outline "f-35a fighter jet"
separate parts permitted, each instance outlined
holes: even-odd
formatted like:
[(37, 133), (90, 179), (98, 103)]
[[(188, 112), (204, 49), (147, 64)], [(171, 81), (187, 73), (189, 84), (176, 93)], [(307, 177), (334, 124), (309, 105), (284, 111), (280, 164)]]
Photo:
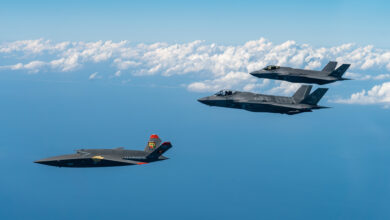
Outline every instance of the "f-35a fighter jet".
[(214, 95), (198, 99), (199, 102), (211, 106), (234, 108), (255, 112), (265, 112), (286, 114), (291, 115), (306, 112), (310, 112), (314, 109), (329, 108), (327, 107), (317, 105), (320, 99), (321, 99), (328, 89), (326, 88), (319, 88), (310, 94), (312, 86), (306, 85), (302, 85), (292, 97), (275, 96), (269, 95), (257, 94), (249, 92), (245, 92), (226, 90), (222, 90)]
[(126, 150), (122, 148), (108, 149), (85, 149), (77, 150), (77, 154), (72, 154), (53, 157), (36, 161), (34, 162), (36, 163), (60, 167), (103, 167), (114, 166), (137, 165), (146, 164), (152, 162), (164, 160), (169, 159), (161, 155), (173, 146), (169, 142), (165, 142), (161, 144), (160, 138), (156, 135), (151, 135), (146, 147), (144, 151), (132, 150)]
[(258, 70), (250, 73), (252, 75), (261, 78), (280, 80), (297, 83), (313, 83), (321, 85), (331, 83), (336, 81), (349, 80), (348, 78), (342, 78), (343, 74), (346, 72), (350, 65), (351, 64), (343, 64), (335, 70), (336, 65), (337, 67), (337, 62), (330, 62), (320, 71), (309, 70), (301, 69), (296, 69), (288, 67), (283, 67), (271, 65), (264, 68), (262, 70)]

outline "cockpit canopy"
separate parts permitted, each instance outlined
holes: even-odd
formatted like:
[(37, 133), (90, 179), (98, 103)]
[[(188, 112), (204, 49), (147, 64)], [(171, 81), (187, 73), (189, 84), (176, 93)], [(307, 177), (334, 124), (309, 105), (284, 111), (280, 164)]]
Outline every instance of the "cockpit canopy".
[(270, 65), (266, 67), (262, 70), (273, 70), (281, 68), (279, 67), (281, 66)]
[(80, 150), (76, 150), (76, 153), (82, 155), (88, 155), (91, 153), (87, 151), (89, 150), (82, 149), (78, 149)]
[(214, 95), (219, 96), (228, 96), (233, 94), (234, 92), (230, 90), (222, 90), (218, 92)]

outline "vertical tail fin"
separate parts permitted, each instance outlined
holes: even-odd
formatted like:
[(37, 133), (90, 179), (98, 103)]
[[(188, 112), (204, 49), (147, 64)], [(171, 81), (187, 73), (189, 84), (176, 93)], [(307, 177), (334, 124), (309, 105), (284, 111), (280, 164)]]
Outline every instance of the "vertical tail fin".
[(302, 104), (317, 105), (317, 104), (324, 95), (327, 92), (328, 88), (318, 88), (311, 94), (301, 101)]
[(150, 138), (144, 151), (147, 152), (151, 152), (155, 150), (156, 148), (160, 146), (161, 140), (158, 136), (159, 135), (153, 134), (150, 137)]
[(172, 146), (170, 142), (165, 142), (162, 144), (154, 150), (148, 155), (147, 154), (147, 158), (158, 158), (160, 156), (172, 147)]
[(330, 72), (334, 71), (337, 65), (337, 62), (333, 61), (331, 61), (321, 70), (324, 72)]
[(350, 64), (343, 64), (335, 70), (330, 73), (329, 75), (332, 76), (339, 78), (341, 78), (343, 75), (347, 70), (350, 66)]
[(309, 94), (312, 88), (312, 86), (310, 85), (302, 85), (295, 93), (292, 97), (293, 99), (296, 103), (299, 103), (306, 98)]

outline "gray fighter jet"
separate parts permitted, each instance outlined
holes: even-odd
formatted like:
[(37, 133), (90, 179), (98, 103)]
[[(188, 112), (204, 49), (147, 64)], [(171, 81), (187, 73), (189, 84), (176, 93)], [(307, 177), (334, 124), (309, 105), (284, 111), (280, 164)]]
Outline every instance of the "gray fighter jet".
[(311, 85), (302, 85), (292, 97), (288, 97), (267, 95), (245, 92), (226, 90), (220, 91), (214, 95), (198, 99), (199, 102), (211, 106), (234, 108), (255, 112), (265, 112), (287, 114), (291, 115), (306, 112), (310, 112), (314, 109), (329, 108), (327, 107), (317, 105), (320, 99), (321, 99), (328, 89), (326, 88), (318, 88), (310, 95)]
[(313, 83), (321, 85), (331, 83), (336, 81), (349, 80), (351, 79), (341, 77), (347, 70), (351, 64), (343, 64), (335, 70), (336, 65), (337, 67), (337, 62), (330, 62), (320, 71), (309, 70), (301, 69), (296, 69), (288, 67), (284, 67), (271, 65), (264, 68), (262, 70), (258, 70), (250, 73), (250, 74), (259, 78), (265, 78), (269, 79), (282, 80), (297, 83)]
[(134, 150), (126, 150), (121, 147), (113, 149), (86, 149), (76, 150), (77, 154), (72, 154), (53, 157), (48, 158), (36, 161), (34, 162), (36, 163), (53, 166), (62, 167), (103, 167), (114, 166), (137, 165), (146, 164), (152, 162), (168, 159), (167, 157), (162, 156), (162, 154), (172, 147), (171, 142), (165, 142), (161, 144), (160, 138), (156, 135), (151, 135), (147, 145), (144, 151)]

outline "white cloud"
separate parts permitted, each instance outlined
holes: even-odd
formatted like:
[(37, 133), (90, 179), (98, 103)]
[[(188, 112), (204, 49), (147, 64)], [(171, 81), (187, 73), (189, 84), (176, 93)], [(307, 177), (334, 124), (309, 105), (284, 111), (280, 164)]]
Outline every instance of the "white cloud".
[[(201, 92), (210, 91), (217, 91), (223, 89), (231, 89), (239, 87), (243, 87), (254, 84), (256, 81), (250, 74), (243, 72), (231, 72), (221, 77), (211, 80), (207, 80), (200, 82), (195, 82), (188, 85), (188, 89), (191, 91)], [(249, 82), (251, 82), (251, 84), (245, 85)]]
[(244, 91), (252, 91), (256, 90), (261, 89), (269, 85), (270, 84), (270, 80), (269, 79), (265, 79), (260, 83), (252, 83), (246, 84), (243, 88)]
[(92, 73), (89, 77), (89, 80), (100, 79), (101, 77), (102, 76), (98, 76), (98, 72), (96, 72)]
[(33, 62), (29, 62), (29, 63), (24, 65), (24, 68), (30, 70), (37, 71), (41, 68), (46, 65), (45, 62), (39, 61), (31, 61)]
[(20, 63), (19, 63), (12, 65), (1, 66), (0, 69), (19, 70), (27, 70), (28, 73), (35, 73), (39, 72), (40, 69), (46, 65), (46, 63), (41, 61), (37, 61), (32, 61), (26, 64)]
[(289, 95), (295, 92), (301, 85), (297, 83), (291, 83), (283, 81), (279, 81), (276, 83), (279, 83), (279, 86), (273, 88), (267, 93), (274, 94), (278, 94)]
[(48, 40), (38, 39), (36, 40), (27, 40), (17, 41), (6, 43), (0, 45), (0, 53), (24, 52), (27, 53), (35, 54), (40, 53), (44, 51), (62, 51), (66, 49), (70, 43), (68, 42), (63, 42), (55, 44)]
[(346, 78), (350, 78), (354, 80), (383, 80), (388, 79), (390, 78), (390, 74), (384, 74), (374, 75), (364, 74), (348, 72), (345, 75)]
[(368, 91), (364, 90), (360, 92), (355, 93), (351, 95), (349, 99), (340, 99), (333, 101), (338, 103), (355, 104), (364, 104), (362, 105), (371, 104), (384, 104), (386, 108), (390, 106), (390, 82), (386, 82), (380, 85), (376, 85)]
[(124, 70), (128, 69), (132, 67), (135, 67), (141, 64), (134, 61), (128, 60), (123, 60), (120, 58), (118, 58), (114, 60), (114, 64), (116, 65), (119, 70)]
[[(196, 41), (178, 44), (159, 43), (134, 45), (127, 41), (114, 42), (110, 41), (82, 42), (61, 42), (57, 43), (44, 39), (19, 41), (4, 43), (0, 45), (0, 58), (18, 57), (18, 63), (11, 65), (2, 65), (0, 69), (15, 70), (25, 70), (29, 73), (36, 73), (43, 70), (64, 72), (81, 69), (86, 65), (93, 65), (106, 62), (114, 71), (100, 74), (100, 78), (105, 74), (121, 77), (123, 71), (139, 76), (150, 75), (159, 75), (167, 77), (178, 75), (188, 75), (190, 81), (186, 87), (191, 91), (213, 91), (225, 88), (250, 91), (264, 88), (269, 85), (269, 81), (256, 79), (247, 73), (270, 64), (312, 69), (321, 69), (328, 61), (333, 60), (344, 63), (351, 63), (351, 71), (346, 74), (352, 78), (356, 77), (361, 80), (382, 80), (389, 79), (390, 75), (382, 72), (390, 70), (390, 50), (376, 48), (370, 45), (362, 47), (351, 44), (345, 44), (337, 46), (317, 48), (307, 44), (300, 44), (294, 41), (289, 41), (279, 44), (275, 44), (263, 38), (233, 46), (225, 45), (219, 45), (202, 41)], [(296, 89), (298, 85), (280, 82), (269, 92), (287, 94)]]
[(54, 60), (50, 61), (50, 66), (54, 69), (59, 69), (62, 71), (70, 71), (75, 69), (81, 65), (78, 63), (79, 55), (76, 53), (69, 56)]
[(19, 70), (24, 68), (24, 65), (22, 63), (18, 63), (16, 64), (2, 67), (5, 69), (9, 69), (8, 68), (12, 70)]
[(373, 76), (374, 81), (375, 80), (380, 80), (389, 79), (390, 78), (390, 74), (379, 74), (381, 75)]
[(119, 70), (115, 72), (114, 76), (116, 77), (120, 77), (122, 73), (121, 72), (120, 70)]

